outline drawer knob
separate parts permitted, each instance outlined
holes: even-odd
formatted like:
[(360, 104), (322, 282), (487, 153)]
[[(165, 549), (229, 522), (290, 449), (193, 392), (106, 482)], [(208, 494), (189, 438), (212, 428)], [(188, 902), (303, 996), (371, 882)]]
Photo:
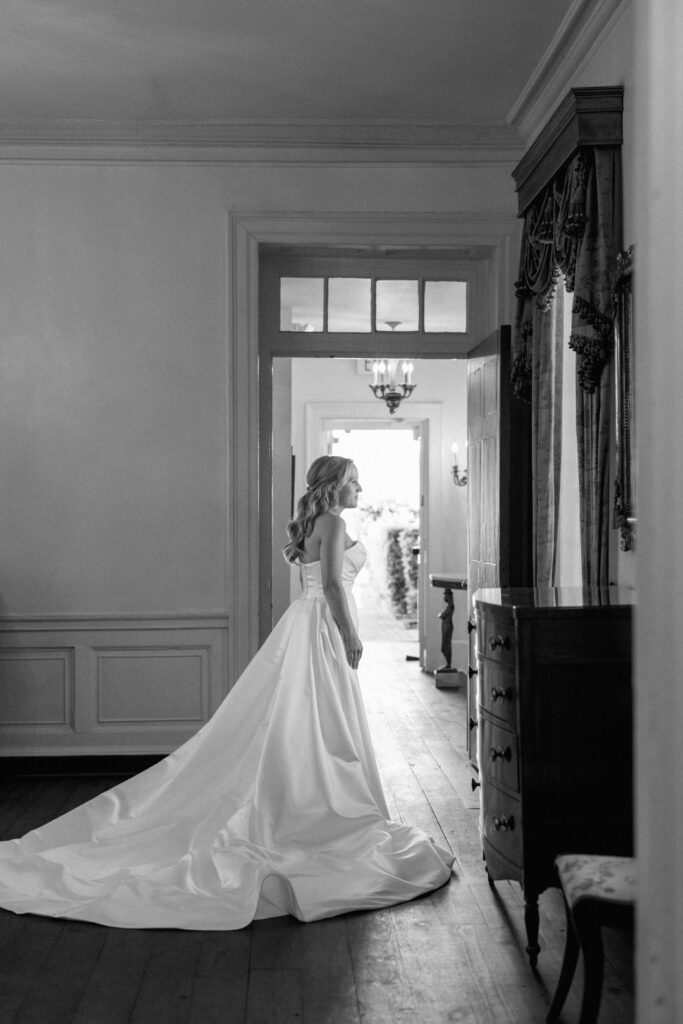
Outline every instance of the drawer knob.
[(510, 648), (510, 641), (509, 636), (503, 636), (502, 633), (489, 638), (489, 647), (492, 652), (498, 648), (509, 650)]
[(504, 749), (491, 747), (489, 753), (490, 760), (495, 762), (496, 760), (501, 759), (509, 762), (512, 758), (512, 752), (509, 746)]
[(499, 689), (494, 687), (491, 691), (491, 698), (494, 702), (499, 699), (502, 700), (512, 700), (513, 696), (513, 691), (512, 687), (507, 687), (503, 689)]
[(498, 817), (496, 816), (492, 818), (494, 830), (498, 831), (513, 831), (515, 827), (514, 815), (510, 815), (509, 818), (506, 816)]
[(470, 731), (475, 728), (478, 724), (477, 720), (473, 719), (470, 715), (469, 720), (469, 729)]
[(477, 781), (473, 778), (471, 778), (471, 788), (473, 792), (475, 792), (477, 788), (481, 786), (481, 782)]

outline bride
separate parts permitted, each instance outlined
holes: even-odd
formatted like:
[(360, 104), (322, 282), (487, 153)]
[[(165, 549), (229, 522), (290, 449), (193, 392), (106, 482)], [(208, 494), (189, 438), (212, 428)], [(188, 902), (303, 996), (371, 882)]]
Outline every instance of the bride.
[(341, 512), (356, 505), (361, 488), (355, 464), (347, 459), (324, 455), (312, 463), (296, 516), (289, 524), (285, 557), (299, 568), (303, 593), (289, 608), (211, 719), (188, 741), (161, 762), (21, 838), (0, 844), (0, 906), (17, 913), (31, 913), (129, 928), (238, 929), (257, 919), (290, 914), (304, 922), (356, 910), (378, 908), (402, 902), (446, 883), (454, 858), (417, 829), (389, 819), (355, 670), (362, 655), (351, 585), (366, 559), (362, 544), (348, 539)]

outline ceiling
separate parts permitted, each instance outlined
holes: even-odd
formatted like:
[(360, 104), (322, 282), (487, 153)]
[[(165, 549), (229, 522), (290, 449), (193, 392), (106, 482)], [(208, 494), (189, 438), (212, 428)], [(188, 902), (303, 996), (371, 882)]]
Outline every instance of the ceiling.
[(4, 0), (0, 41), (0, 125), (80, 119), (111, 122), (339, 123), (358, 125), (403, 121), (454, 126), (504, 126), (507, 115), (573, 4), (571, 0), (118, 0)]

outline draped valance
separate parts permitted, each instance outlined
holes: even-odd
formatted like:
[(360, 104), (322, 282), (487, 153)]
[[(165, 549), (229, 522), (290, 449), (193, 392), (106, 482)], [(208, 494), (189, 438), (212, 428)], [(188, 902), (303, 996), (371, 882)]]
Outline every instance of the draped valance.
[(560, 276), (564, 276), (566, 290), (574, 293), (570, 345), (578, 355), (577, 373), (579, 385), (588, 393), (594, 393), (613, 348), (613, 277), (621, 240), (621, 175), (620, 162), (622, 89), (573, 89), (564, 104), (515, 171), (524, 221), (519, 270), (514, 348), (513, 383), (516, 395), (530, 400), (533, 333), (533, 307), (549, 310)]

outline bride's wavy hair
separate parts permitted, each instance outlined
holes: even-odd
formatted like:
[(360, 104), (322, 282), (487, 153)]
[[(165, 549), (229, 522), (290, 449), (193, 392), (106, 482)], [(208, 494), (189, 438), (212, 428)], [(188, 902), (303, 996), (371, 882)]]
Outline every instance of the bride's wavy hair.
[(348, 482), (353, 464), (352, 460), (344, 457), (323, 455), (319, 457), (311, 465), (306, 475), (307, 490), (298, 501), (296, 517), (287, 524), (287, 532), (290, 539), (283, 549), (283, 553), (286, 560), (293, 563), (303, 554), (305, 539), (311, 535), (315, 519), (322, 513), (328, 511), (336, 506), (340, 489)]

